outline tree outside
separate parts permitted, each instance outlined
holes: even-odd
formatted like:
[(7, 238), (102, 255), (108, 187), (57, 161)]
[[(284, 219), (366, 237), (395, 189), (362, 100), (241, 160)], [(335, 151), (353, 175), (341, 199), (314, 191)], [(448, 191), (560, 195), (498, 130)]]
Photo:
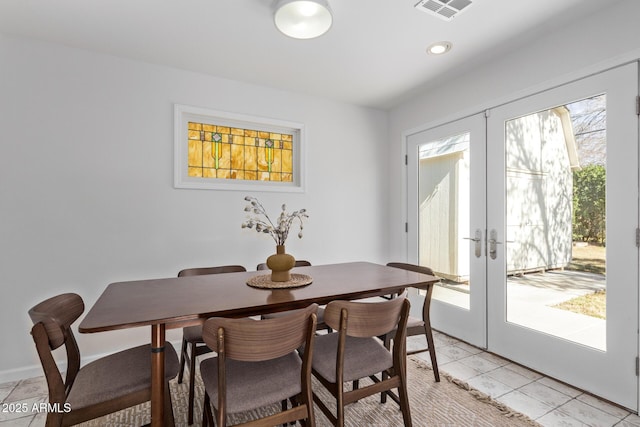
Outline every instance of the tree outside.
[[(567, 269), (606, 275), (606, 108), (606, 95), (600, 95), (566, 105), (570, 112), (578, 156), (581, 167), (573, 172), (573, 222), (572, 227), (574, 243), (571, 262)], [(599, 318), (606, 319), (606, 291), (597, 291), (559, 304), (554, 307)]]
[(599, 95), (572, 103), (566, 106), (570, 113), (579, 160), (580, 168), (574, 171), (573, 218), (573, 240), (579, 242), (586, 242), (605, 246), (606, 239), (606, 95)]

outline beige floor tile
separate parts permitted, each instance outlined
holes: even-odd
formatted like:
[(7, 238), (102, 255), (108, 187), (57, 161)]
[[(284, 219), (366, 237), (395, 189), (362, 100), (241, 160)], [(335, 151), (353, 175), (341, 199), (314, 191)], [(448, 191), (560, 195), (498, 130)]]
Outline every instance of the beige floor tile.
[(611, 404), (607, 402), (601, 400), (591, 395), (587, 394), (582, 394), (576, 399), (587, 404), (603, 411), (609, 414), (621, 419), (627, 417), (630, 413), (630, 412), (617, 406)]
[(472, 354), (454, 345), (450, 345), (437, 348), (437, 355), (439, 363), (443, 364), (463, 359), (472, 356)]
[(559, 407), (558, 410), (592, 427), (610, 427), (616, 425), (621, 421), (620, 419), (592, 406), (580, 401), (574, 399)]
[(547, 386), (562, 393), (572, 397), (576, 397), (584, 393), (577, 389), (550, 378), (546, 377), (542, 377), (536, 381)]
[(506, 394), (497, 398), (496, 399), (514, 410), (524, 414), (535, 420), (550, 412), (554, 409), (552, 406), (546, 404), (519, 391), (516, 390)]
[(505, 368), (524, 376), (533, 380), (537, 380), (543, 377), (542, 375), (536, 372), (530, 370), (517, 364), (513, 363), (508, 363), (510, 364), (504, 365)]
[(29, 416), (2, 421), (0, 421), (0, 427), (30, 427), (45, 426), (44, 422), (41, 424), (33, 424), (34, 416), (30, 414)]
[(471, 378), (467, 381), (468, 384), (478, 390), (494, 398), (501, 396), (513, 391), (513, 388), (491, 377), (486, 374), (483, 374), (478, 376)]
[(18, 382), (10, 382), (12, 383), (8, 383), (0, 384), (0, 402), (2, 402), (8, 397), (15, 387), (15, 386)]
[(509, 364), (512, 363), (503, 358), (488, 352), (481, 352), (477, 354), (477, 355), (482, 358), (487, 360), (492, 363), (498, 366), (504, 366)]
[(499, 368), (501, 365), (489, 360), (479, 353), (478, 355), (472, 355), (459, 360), (460, 362), (476, 369), (483, 373), (489, 372)]
[(557, 410), (554, 410), (550, 412), (535, 420), (544, 427), (583, 427), (586, 425), (580, 421), (569, 416), (564, 413)]
[(37, 396), (48, 396), (48, 388), (44, 376), (38, 377), (19, 381), (10, 394), (6, 399), (7, 401), (13, 402)]
[(463, 342), (461, 342), (454, 344), (454, 345), (470, 353), (471, 354), (479, 354), (483, 353), (483, 350), (477, 347), (468, 344)]
[(46, 420), (47, 414), (43, 412), (44, 413), (40, 413), (34, 417), (29, 427), (44, 427), (46, 423)]
[(639, 416), (635, 414), (630, 414), (622, 420), (622, 422), (618, 425), (621, 427), (640, 427), (640, 416)]
[(538, 382), (532, 382), (518, 389), (521, 392), (553, 407), (558, 407), (566, 403), (573, 398)]
[(486, 373), (493, 378), (515, 389), (519, 388), (534, 381), (534, 380), (514, 371), (509, 369), (505, 366), (503, 366), (490, 372)]
[(2, 409), (3, 409), (0, 413), (0, 422), (12, 421), (19, 422), (23, 421), (15, 421), (27, 417), (33, 418), (36, 414), (33, 410), (34, 405), (38, 405), (43, 402), (47, 401), (46, 397), (38, 396), (37, 397), (27, 398), (16, 401), (4, 401)]
[(482, 374), (483, 373), (473, 368), (458, 361), (454, 361), (449, 363), (439, 365), (440, 371), (445, 372), (454, 377), (463, 381), (468, 381), (469, 379)]
[(440, 333), (436, 331), (433, 331), (434, 339), (436, 346), (445, 346), (454, 345), (461, 342), (457, 339), (444, 334)]

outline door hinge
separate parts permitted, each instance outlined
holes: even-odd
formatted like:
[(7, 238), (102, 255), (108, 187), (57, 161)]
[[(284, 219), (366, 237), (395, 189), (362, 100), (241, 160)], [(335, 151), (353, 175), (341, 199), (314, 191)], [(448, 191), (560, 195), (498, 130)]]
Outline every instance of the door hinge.
[(408, 155), (405, 155), (405, 165), (408, 165)]
[(405, 232), (408, 233), (408, 222), (405, 222)]
[(636, 97), (636, 115), (640, 116), (640, 95)]
[(635, 365), (636, 371), (636, 376), (640, 376), (640, 358), (638, 357), (636, 357), (636, 367)]
[(640, 228), (636, 228), (636, 247), (640, 247)]

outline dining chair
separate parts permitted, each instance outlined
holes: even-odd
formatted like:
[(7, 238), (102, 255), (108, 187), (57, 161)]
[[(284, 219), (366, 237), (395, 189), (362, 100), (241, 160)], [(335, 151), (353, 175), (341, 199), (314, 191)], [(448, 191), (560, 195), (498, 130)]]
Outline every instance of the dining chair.
[[(72, 293), (58, 295), (43, 301), (31, 308), (28, 313), (33, 322), (31, 333), (45, 374), (49, 393), (49, 404), (58, 410), (47, 412), (46, 427), (71, 426), (150, 401), (151, 395), (150, 344), (127, 349), (95, 360), (80, 368), (81, 360), (80, 351), (70, 326), (84, 313), (84, 302), (79, 295)], [(170, 343), (165, 342), (165, 416), (164, 425), (174, 425), (169, 380), (178, 374), (178, 360), (176, 352)], [(66, 352), (66, 372), (64, 380), (52, 352), (64, 345)]]
[[(203, 427), (213, 424), (213, 409), (218, 427), (226, 427), (227, 415), (253, 410), (290, 399), (293, 406), (288, 410), (284, 404), (281, 411), (257, 420), (236, 425), (268, 427), (303, 420), (307, 426), (315, 426), (311, 380), (311, 360), (313, 356), (317, 305), (312, 304), (306, 308), (298, 310), (286, 316), (270, 319), (259, 320), (251, 318), (209, 318), (203, 326), (203, 337), (207, 345), (217, 352), (217, 356), (201, 361), (200, 368), (205, 388), (205, 397), (203, 415)], [(301, 358), (296, 350), (303, 346), (308, 349)]]
[[(429, 353), (436, 383), (440, 381), (439, 371), (437, 361), (435, 346), (430, 320), (430, 307), (434, 284), (431, 284), (427, 287), (422, 309), (422, 318), (410, 316), (407, 323), (407, 337), (420, 335), (424, 334), (427, 342), (427, 347), (409, 351), (406, 353), (409, 355), (428, 351)], [(391, 262), (386, 265), (388, 266), (403, 269), (433, 276), (435, 275), (431, 268), (412, 264), (396, 262)], [(385, 337), (385, 345), (389, 348), (391, 338), (393, 334), (387, 334)]]
[[(345, 422), (345, 407), (365, 397), (397, 388), (405, 427), (411, 427), (412, 423), (407, 392), (406, 373), (406, 327), (410, 305), (405, 291), (399, 297), (379, 302), (333, 301), (326, 306), (325, 315), (325, 322), (338, 332), (317, 336), (312, 363), (312, 373), (336, 400), (336, 415), (314, 392), (314, 401), (334, 426), (342, 427)], [(369, 377), (374, 383), (345, 391), (344, 383), (355, 381)], [(391, 351), (377, 338), (392, 331), (396, 330)], [(381, 379), (375, 376), (383, 372), (387, 374)]]
[[(331, 330), (324, 321), (324, 307), (319, 307), (317, 314), (317, 330), (323, 330), (327, 329), (330, 333)], [(285, 311), (283, 312), (263, 314), (262, 317), (264, 319), (278, 317), (284, 315), (290, 314), (292, 311)], [(311, 262), (304, 260), (295, 260), (295, 267), (299, 267), (312, 266)], [(266, 263), (262, 263), (257, 265), (256, 270), (259, 271), (267, 270), (269, 269)]]
[[(202, 336), (202, 325), (183, 327), (183, 335), (180, 354), (180, 365), (178, 379), (178, 383), (182, 383), (184, 374), (185, 364), (189, 363), (189, 382), (188, 405), (188, 425), (193, 424), (194, 414), (195, 384), (196, 358), (201, 355), (211, 352), (212, 350), (205, 345)], [(246, 268), (239, 265), (227, 265), (221, 266), (183, 269), (178, 273), (178, 277), (194, 276), (236, 272), (246, 272)]]

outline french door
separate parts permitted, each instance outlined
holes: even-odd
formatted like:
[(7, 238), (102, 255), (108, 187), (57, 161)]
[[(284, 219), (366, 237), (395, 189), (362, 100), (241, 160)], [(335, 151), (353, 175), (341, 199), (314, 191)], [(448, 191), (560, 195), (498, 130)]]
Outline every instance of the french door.
[(408, 198), (410, 262), (431, 267), (444, 280), (434, 288), (431, 306), (431, 324), (437, 329), (480, 347), (486, 347), (486, 270), (484, 232), (486, 225), (486, 134), (484, 113), (476, 115), (409, 136), (407, 140), (409, 169), (408, 192), (412, 196)]
[[(638, 117), (635, 106), (638, 89), (638, 68), (635, 62), (491, 109), (486, 112), (407, 137), (408, 163), (409, 260), (432, 267), (444, 280), (434, 294), (432, 313), (435, 328), (631, 409), (638, 410), (638, 242)], [(585, 302), (600, 301), (600, 312), (590, 313)]]

